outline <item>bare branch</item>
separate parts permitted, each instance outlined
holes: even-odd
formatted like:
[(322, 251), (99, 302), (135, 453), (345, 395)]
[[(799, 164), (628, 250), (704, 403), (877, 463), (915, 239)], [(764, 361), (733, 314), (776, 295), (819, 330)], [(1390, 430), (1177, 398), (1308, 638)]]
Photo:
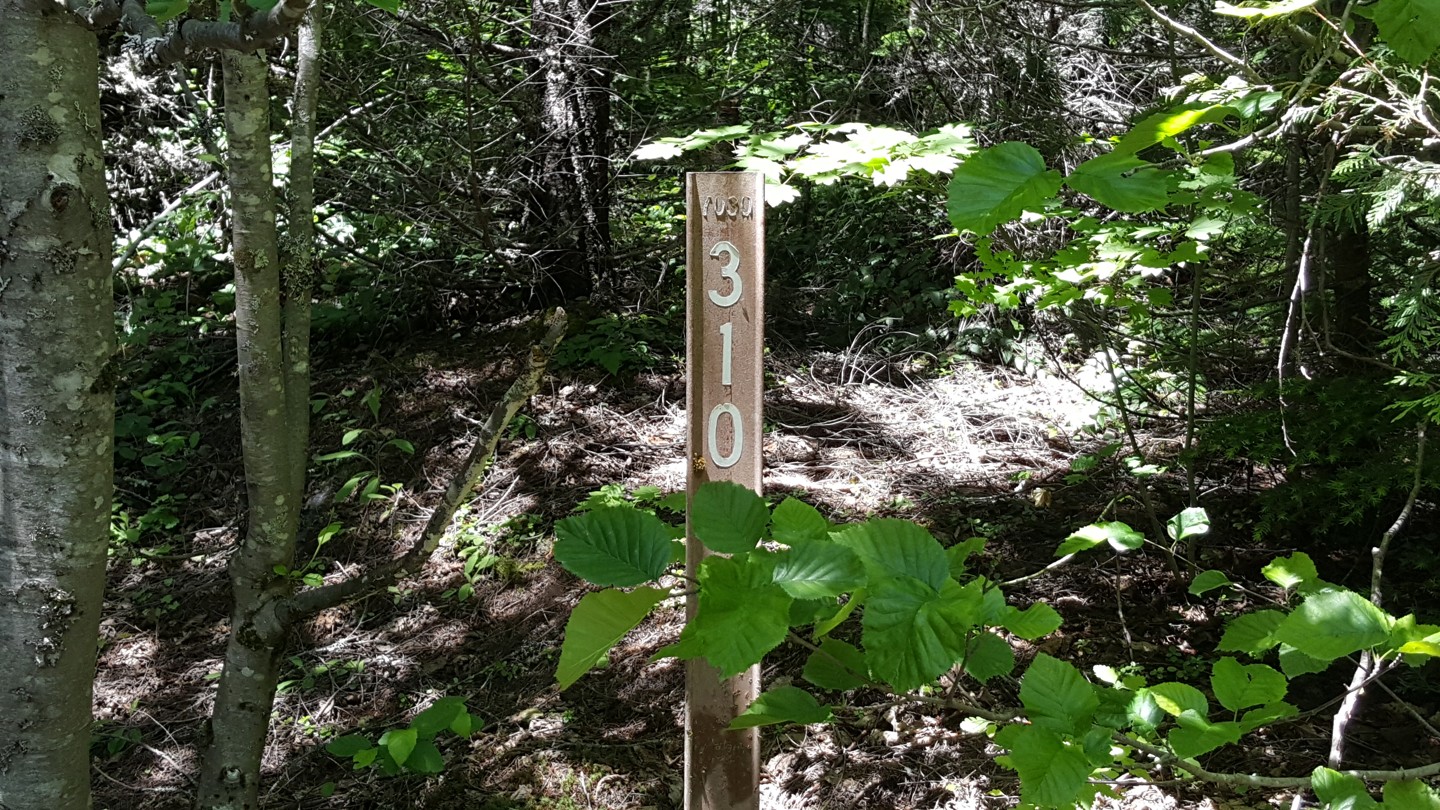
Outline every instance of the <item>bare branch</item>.
[(270, 9), (253, 11), (238, 22), (186, 20), (170, 24), (163, 32), (156, 20), (146, 12), (143, 0), (122, 0), (121, 22), (124, 29), (139, 38), (137, 49), (143, 65), (152, 68), (179, 61), (191, 52), (208, 49), (252, 52), (265, 47), (283, 37), (298, 26), (310, 4), (310, 0), (282, 0)]

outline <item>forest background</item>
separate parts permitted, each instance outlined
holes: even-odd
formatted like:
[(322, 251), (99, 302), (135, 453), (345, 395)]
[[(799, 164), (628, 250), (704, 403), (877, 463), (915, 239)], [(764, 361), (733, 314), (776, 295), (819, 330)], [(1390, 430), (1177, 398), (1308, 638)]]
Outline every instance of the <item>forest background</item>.
[[(0, 344), (4, 354), (0, 646), (15, 654), (0, 665), (0, 806), (64, 808), (98, 806), (445, 806), (668, 806), (673, 800), (678, 670), (643, 669), (681, 624), (672, 606), (647, 622), (601, 690), (556, 692), (553, 673), (576, 583), (550, 560), (551, 525), (573, 511), (668, 510), (683, 332), (683, 172), (737, 167), (767, 173), (773, 459), (799, 462), (808, 477), (774, 482), (839, 524), (877, 514), (921, 521), (951, 550), (948, 571), (960, 582), (972, 551), (1020, 603), (1054, 603), (1075, 631), (994, 618), (1022, 660), (1104, 663), (1091, 677), (1149, 707), (1116, 721), (1124, 752), (1096, 751), (1088, 689), (1055, 663), (1026, 684), (957, 654), (889, 677), (872, 663), (816, 685), (850, 695), (820, 738), (766, 738), (775, 806), (1073, 805), (1096, 775), (1125, 802), (1128, 774), (1183, 778), (1179, 802), (1250, 801), (1236, 786), (1365, 806), (1364, 785), (1318, 766), (1368, 768), (1388, 807), (1432, 806), (1410, 768), (1440, 760), (1427, 660), (1440, 653), (1440, 629), (1422, 624), (1435, 593), (1434, 465), (1424, 431), (1440, 410), (1435, 388), (1440, 128), (1431, 73), (1440, 39), (1440, 8), (1410, 0), (1257, 5), (1130, 2), (671, 2), (382, 2), (351, 8), (137, 1), (59, 6), (15, 0), (0, 12)], [(1041, 413), (1026, 441), (981, 442), (965, 398), (996, 387), (1043, 391), (1075, 386), (1083, 415)], [(1033, 706), (1042, 677), (1074, 699), (1031, 736), (1003, 735), (974, 704), (894, 700), (883, 687)], [(1277, 624), (1245, 644), (1222, 634), (1227, 619), (1269, 613)], [(809, 677), (804, 651), (773, 663), (766, 680)], [(882, 475), (931, 454), (927, 482)], [(1230, 672), (1224, 650), (1280, 664)], [(874, 415), (899, 410), (918, 418), (888, 434)], [(1281, 782), (1211, 779), (1220, 772), (1269, 773)], [(1074, 551), (1144, 551), (1091, 564)], [(963, 659), (978, 692), (944, 674)], [(485, 500), (471, 498), (498, 446)], [(811, 721), (807, 704), (775, 718)], [(1235, 717), (1209, 715), (1211, 696)]]

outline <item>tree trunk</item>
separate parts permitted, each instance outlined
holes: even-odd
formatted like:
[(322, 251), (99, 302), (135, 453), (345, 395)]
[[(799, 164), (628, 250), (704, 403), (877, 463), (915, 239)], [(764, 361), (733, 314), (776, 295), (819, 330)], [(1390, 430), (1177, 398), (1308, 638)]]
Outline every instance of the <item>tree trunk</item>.
[(538, 73), (543, 84), (539, 96), (537, 141), (541, 144), (540, 173), (529, 219), (544, 229), (545, 241), (539, 257), (541, 300), (565, 300), (589, 294), (594, 281), (608, 277), (612, 249), (610, 227), (610, 67), (600, 41), (600, 22), (613, 13), (610, 9), (582, 0), (532, 0), (531, 32), (539, 53)]
[(1368, 227), (1362, 222), (1355, 227), (1335, 228), (1328, 231), (1326, 245), (1327, 284), (1333, 295), (1331, 338), (1339, 348), (1358, 354), (1369, 355), (1375, 352), (1378, 332), (1374, 323), (1374, 284)]
[(77, 810), (89, 807), (92, 688), (104, 581), (113, 471), (113, 304), (110, 273), (112, 235), (100, 144), (97, 40), (77, 19), (51, 2), (0, 2), (0, 323), (0, 652), (0, 806), (14, 810)]
[(282, 310), (270, 144), (269, 97), (264, 60), (251, 54), (227, 52), (223, 56), (228, 173), (231, 192), (241, 432), (248, 505), (248, 526), (244, 539), (229, 564), (234, 603), (225, 660), (211, 719), (210, 738), (203, 760), (197, 792), (197, 807), (233, 810), (258, 810), (259, 777), (286, 628), (273, 625), (273, 604), (291, 596), (293, 581), (275, 573), (274, 567), (292, 564), (303, 482), (295, 481), (287, 422), (286, 369), (282, 340)]

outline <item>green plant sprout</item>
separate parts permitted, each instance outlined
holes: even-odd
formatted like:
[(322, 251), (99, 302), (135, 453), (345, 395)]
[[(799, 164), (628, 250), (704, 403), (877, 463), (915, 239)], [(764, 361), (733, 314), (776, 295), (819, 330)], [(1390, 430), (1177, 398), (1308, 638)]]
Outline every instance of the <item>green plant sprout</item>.
[(435, 743), (436, 737), (447, 731), (462, 739), (483, 727), (483, 723), (469, 713), (462, 697), (442, 697), (416, 715), (407, 727), (387, 730), (376, 741), (365, 735), (352, 734), (339, 737), (327, 744), (326, 751), (339, 758), (351, 760), (355, 771), (375, 767), (383, 776), (397, 776), (405, 773), (425, 775), (437, 774), (444, 770), (444, 758)]

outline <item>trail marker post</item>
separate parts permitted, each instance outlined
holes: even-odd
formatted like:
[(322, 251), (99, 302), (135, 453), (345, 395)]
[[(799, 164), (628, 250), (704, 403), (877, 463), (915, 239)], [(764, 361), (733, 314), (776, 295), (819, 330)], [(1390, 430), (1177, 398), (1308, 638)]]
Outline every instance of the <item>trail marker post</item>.
[[(759, 493), (761, 486), (764, 252), (764, 187), (761, 173), (688, 173), (687, 179), (687, 331), (688, 493), (707, 481), (734, 481)], [(727, 731), (728, 724), (758, 695), (759, 666), (725, 680), (705, 660), (688, 661), (686, 679), (685, 810), (758, 810), (759, 764), (758, 729)], [(687, 529), (687, 573), (694, 578), (707, 551)], [(698, 605), (693, 595), (687, 600), (687, 619), (693, 617)]]

